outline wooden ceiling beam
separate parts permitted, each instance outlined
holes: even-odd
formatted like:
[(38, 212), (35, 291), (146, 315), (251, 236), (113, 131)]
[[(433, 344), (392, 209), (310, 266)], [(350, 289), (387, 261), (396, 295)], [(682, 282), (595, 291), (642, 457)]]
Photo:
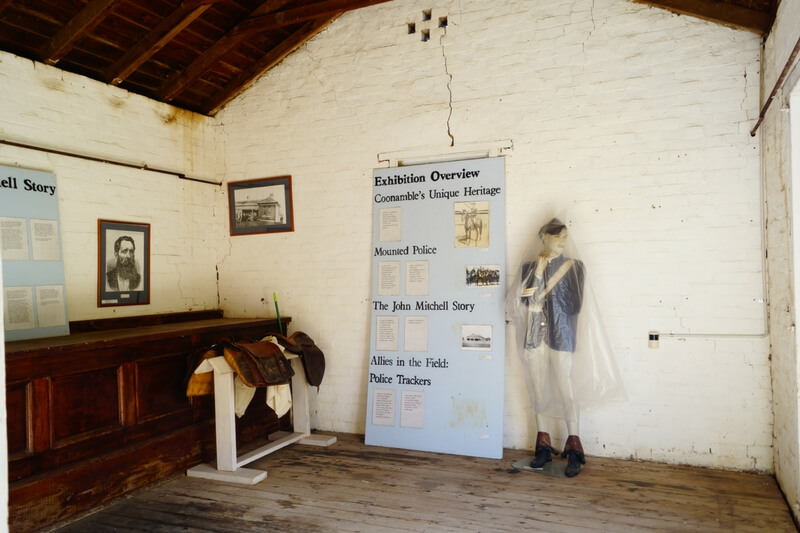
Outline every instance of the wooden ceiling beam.
[(145, 37), (129, 50), (118, 60), (104, 71), (102, 75), (106, 82), (117, 86), (177, 35), (214, 4), (221, 0), (195, 0), (184, 2)]
[(39, 51), (39, 57), (47, 64), (54, 65), (70, 51), (76, 42), (103, 20), (119, 0), (92, 0), (79, 12), (47, 43)]
[(767, 33), (770, 29), (774, 20), (774, 13), (721, 2), (713, 0), (633, 0), (636, 2), (666, 9), (675, 13), (692, 16), (729, 26), (754, 32), (762, 35)]
[[(319, 18), (335, 16), (347, 11), (385, 2), (391, 0), (327, 0), (299, 8), (266, 14), (266, 9), (258, 8), (246, 19), (232, 28), (226, 35), (200, 56), (180, 74), (171, 79), (166, 81), (158, 91), (158, 98), (163, 101), (168, 102), (172, 100), (188, 85), (200, 77), (210, 68), (214, 65), (221, 56), (238, 45), (254, 32), (264, 31)], [(274, 2), (265, 2), (266, 5)]]
[(213, 115), (223, 106), (239, 94), (265, 72), (279, 63), (290, 54), (324, 29), (340, 15), (323, 18), (307, 23), (290, 35), (263, 57), (234, 78), (217, 94), (202, 103), (203, 112), (208, 115)]
[(322, 2), (288, 10), (248, 18), (234, 28), (237, 33), (249, 34), (278, 28), (323, 17), (335, 16), (348, 11), (386, 2), (391, 0), (328, 0)]
[[(239, 44), (245, 37), (237, 38), (233, 33), (238, 24), (224, 36), (190, 64), (185, 70), (175, 77), (164, 82), (158, 91), (158, 99), (169, 102), (188, 85), (204, 74), (217, 60), (229, 50)], [(291, 0), (267, 0), (252, 12), (250, 16), (258, 16), (279, 9)]]

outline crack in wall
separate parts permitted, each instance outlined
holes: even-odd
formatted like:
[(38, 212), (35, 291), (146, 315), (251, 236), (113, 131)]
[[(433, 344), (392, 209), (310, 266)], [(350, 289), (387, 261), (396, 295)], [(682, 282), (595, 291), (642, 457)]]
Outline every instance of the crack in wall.
[(216, 286), (217, 304), (216, 308), (219, 309), (221, 308), (220, 284), (220, 277), (219, 264), (215, 265)]
[(742, 100), (740, 104), (740, 109), (745, 110), (746, 110), (745, 105), (747, 98), (747, 88), (748, 90), (747, 81), (747, 69), (745, 66), (743, 74), (743, 95)]
[(448, 64), (443, 41), (446, 36), (446, 30), (444, 30), (440, 38), (440, 46), (444, 63), (444, 67), (445, 73), (448, 77), (447, 86), (449, 96), (448, 103), (449, 110), (446, 123), (447, 125), (447, 134), (450, 139), (450, 146), (454, 147), (454, 135), (452, 134), (451, 123), (453, 112), (453, 97), (452, 86), (453, 76), (449, 71)]
[[(217, 308), (221, 309), (222, 302), (220, 273), (221, 275), (220, 267), (225, 264), (232, 254), (232, 236), (228, 236), (224, 238), (227, 243), (227, 250), (220, 254), (220, 247), (217, 245), (216, 250), (215, 279), (216, 284)], [(217, 209), (215, 208), (212, 216), (216, 218), (217, 216)], [(221, 186), (219, 192), (224, 195), (225, 193), (224, 189)]]
[(584, 53), (584, 62), (586, 53), (585, 46), (588, 41), (596, 29), (596, 24), (594, 12), (595, 12), (595, 0), (593, 0), (590, 9), (590, 16), (592, 24), (592, 29), (588, 33), (584, 40), (581, 44), (582, 50), (583, 55)]
[(321, 94), (331, 93), (334, 101), (338, 104), (338, 96), (335, 89), (335, 84), (332, 86), (326, 82), (327, 77), (319, 73), (323, 68), (323, 61), (314, 56), (307, 43), (306, 44), (303, 49), (311, 62), (315, 67), (312, 71), (312, 76), (318, 83), (321, 90)]

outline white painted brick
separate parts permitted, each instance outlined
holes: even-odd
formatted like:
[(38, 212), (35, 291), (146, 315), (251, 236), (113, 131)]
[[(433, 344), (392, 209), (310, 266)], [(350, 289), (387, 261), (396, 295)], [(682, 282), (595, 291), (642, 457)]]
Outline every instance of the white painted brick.
[[(774, 460), (776, 477), (796, 519), (800, 520), (800, 410), (798, 404), (798, 381), (800, 377), (798, 370), (796, 322), (797, 318), (796, 285), (793, 278), (797, 266), (796, 253), (797, 245), (792, 234), (792, 219), (797, 216), (790, 200), (792, 188), (797, 186), (797, 171), (792, 175), (792, 168), (796, 162), (791, 158), (789, 120), (787, 111), (775, 109), (780, 97), (780, 92), (757, 134), (767, 146), (763, 161), (766, 184), (765, 196), (766, 206), (769, 280), (771, 363), (771, 382), (774, 424)], [(800, 36), (800, 1), (790, 0), (779, 4), (777, 18), (778, 22), (765, 42), (763, 71), (765, 91), (770, 91), (783, 68), (792, 49)], [(792, 110), (792, 121), (798, 111)], [(798, 153), (795, 139), (794, 155)]]
[[(109, 165), (0, 145), (0, 164), (54, 172), (59, 189), (59, 206), (67, 287), (68, 319), (76, 320), (212, 308), (217, 306), (215, 273), (216, 255), (208, 246), (218, 241), (217, 237), (207, 238), (225, 227), (217, 228), (209, 218), (217, 186), (180, 181), (174, 176)], [(0, 134), (3, 139), (80, 153), (145, 164), (151, 167), (169, 169), (189, 175), (214, 176), (216, 172), (215, 132), (207, 118), (195, 116), (93, 81), (7, 54), (0, 54), (0, 75), (3, 81), (3, 96), (0, 100)], [(97, 308), (97, 219), (151, 223), (151, 305)]]
[[(646, 350), (646, 332), (652, 329), (737, 332), (752, 324), (763, 327), (763, 309), (752, 300), (762, 295), (758, 143), (745, 130), (758, 106), (758, 39), (753, 35), (631, 3), (602, 1), (554, 2), (447, 2), (387, 4), (347, 14), (262, 79), (219, 115), (225, 125), (226, 171), (237, 178), (293, 173), (297, 230), (285, 238), (251, 237), (246, 247), (234, 246), (222, 270), (222, 293), (244, 295), (254, 281), (243, 267), (247, 250), (280, 246), (284, 267), (261, 275), (280, 291), (297, 323), (330, 343), (336, 376), (321, 389), (314, 422), (329, 429), (360, 432), (364, 430), (364, 370), (368, 359), (371, 220), (370, 175), (378, 153), (426, 146), (428, 151), (449, 147), (448, 122), (456, 144), (513, 138), (515, 151), (506, 160), (509, 271), (513, 271), (542, 211), (566, 209), (589, 254), (592, 279), (629, 389), (629, 403), (585, 415), (586, 440), (596, 443), (591, 453), (738, 468), (771, 469), (770, 441), (752, 449), (740, 438), (746, 425), (757, 435), (771, 434), (767, 342), (742, 339), (718, 345), (700, 338), (664, 341), (662, 350)], [(531, 447), (535, 433), (515, 354), (507, 357), (505, 444), (514, 447)], [(404, 31), (428, 7), (448, 16), (449, 26), (443, 36), (424, 43)], [(723, 417), (718, 412), (727, 401), (748, 406)], [(712, 379), (721, 370), (741, 387), (731, 392), (723, 379)], [(688, 416), (693, 434), (688, 442), (678, 436)], [(225, 303), (234, 313), (244, 310), (234, 297)], [(744, 344), (755, 355), (746, 363), (740, 355)], [(264, 139), (266, 149), (246, 147), (254, 139)], [(355, 47), (352, 36), (356, 27), (362, 43)]]
[[(366, 372), (369, 352), (372, 216), (371, 175), (379, 153), (412, 149), (448, 151), (452, 135), (456, 145), (511, 139), (515, 147), (506, 159), (508, 276), (512, 276), (542, 213), (567, 212), (590, 275), (628, 391), (629, 402), (585, 413), (581, 424), (588, 453), (730, 468), (772, 470), (769, 344), (764, 338), (665, 338), (659, 351), (646, 349), (647, 331), (738, 332), (763, 323), (763, 309), (751, 301), (762, 294), (759, 141), (748, 134), (758, 110), (759, 37), (635, 3), (604, 0), (418, 2), (414, 0), (373, 6), (344, 15), (233, 101), (214, 119), (204, 119), (17, 58), (0, 54), (0, 83), (13, 88), (34, 87), (33, 98), (0, 99), (0, 133), (121, 157), (233, 181), (292, 174), (295, 209), (295, 232), (230, 238), (226, 188), (179, 182), (171, 177), (40, 155), (0, 146), (0, 164), (31, 165), (55, 171), (60, 181), (71, 319), (107, 316), (94, 304), (96, 218), (151, 221), (154, 241), (153, 312), (217, 306), (217, 296), (229, 316), (273, 316), (271, 293), (278, 293), (282, 313), (293, 317), (292, 329), (308, 331), (326, 351), (329, 372), (312, 405), (315, 428), (362, 433), (366, 408)], [(509, 349), (506, 373), (505, 446), (531, 449), (536, 433), (517, 357)], [(420, 21), (423, 8), (449, 18), (448, 30), (433, 29), (430, 43), (407, 33), (407, 23)], [(51, 121), (64, 117), (62, 128), (49, 133)]]

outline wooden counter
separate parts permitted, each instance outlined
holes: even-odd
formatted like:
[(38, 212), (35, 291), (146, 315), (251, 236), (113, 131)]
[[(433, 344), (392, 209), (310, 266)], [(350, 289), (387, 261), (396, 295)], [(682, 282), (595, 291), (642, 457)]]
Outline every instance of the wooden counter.
[[(7, 421), (9, 464), (9, 510), (11, 531), (31, 531), (52, 524), (143, 487), (167, 478), (214, 457), (213, 397), (189, 399), (185, 396), (186, 379), (192, 369), (192, 356), (222, 339), (259, 338), (279, 328), (276, 319), (226, 319), (217, 311), (171, 315), (154, 315), (130, 319), (71, 323), (72, 335), (6, 343)], [(261, 389), (243, 417), (237, 421), (237, 435), (242, 443), (291, 426), (287, 416), (281, 421), (266, 407)], [(284, 329), (291, 319), (283, 317)]]

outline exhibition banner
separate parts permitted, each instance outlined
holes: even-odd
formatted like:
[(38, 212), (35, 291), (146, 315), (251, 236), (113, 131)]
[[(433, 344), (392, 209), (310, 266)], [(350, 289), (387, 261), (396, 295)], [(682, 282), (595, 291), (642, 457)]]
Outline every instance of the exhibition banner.
[(0, 246), (3, 265), (3, 305), (5, 340), (9, 341), (69, 334), (66, 299), (64, 267), (60, 234), (58, 198), (56, 176), (50, 173), (4, 166), (0, 166)]
[(366, 430), (366, 444), (494, 458), (502, 458), (505, 332), (504, 311), (505, 279), (505, 186), (503, 158), (487, 158), (378, 169), (373, 174), (373, 221), (371, 325)]

